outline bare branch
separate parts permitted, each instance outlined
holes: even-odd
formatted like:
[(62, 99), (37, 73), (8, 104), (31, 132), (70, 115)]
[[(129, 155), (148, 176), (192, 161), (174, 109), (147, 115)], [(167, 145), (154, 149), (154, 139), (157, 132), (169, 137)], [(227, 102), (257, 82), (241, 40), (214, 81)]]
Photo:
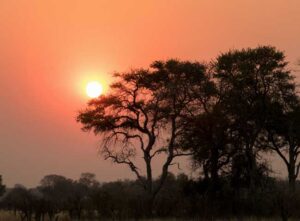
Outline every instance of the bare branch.
[(171, 163), (170, 166), (177, 165), (177, 169), (179, 170), (183, 170), (180, 168), (180, 164), (177, 162), (173, 163)]
[(268, 146), (273, 150), (277, 152), (277, 153), (282, 159), (287, 166), (289, 166), (289, 162), (282, 152), (281, 153), (281, 148), (283, 147), (282, 145), (280, 146), (277, 144), (275, 140), (273, 135), (271, 134), (270, 133), (268, 137), (271, 142), (272, 145)]
[(104, 158), (105, 160), (110, 159), (114, 162), (120, 164), (124, 164), (128, 165), (132, 172), (134, 172), (138, 180), (142, 185), (145, 189), (145, 183), (142, 181), (144, 180), (142, 176), (140, 175), (138, 167), (136, 166), (135, 165), (132, 161), (128, 159), (124, 159), (116, 154), (117, 155), (113, 155), (107, 148), (107, 151), (105, 151), (106, 154)]
[(163, 148), (160, 148), (154, 152), (153, 153), (150, 157), (152, 158), (157, 154), (166, 153), (167, 151), (167, 149), (162, 147)]

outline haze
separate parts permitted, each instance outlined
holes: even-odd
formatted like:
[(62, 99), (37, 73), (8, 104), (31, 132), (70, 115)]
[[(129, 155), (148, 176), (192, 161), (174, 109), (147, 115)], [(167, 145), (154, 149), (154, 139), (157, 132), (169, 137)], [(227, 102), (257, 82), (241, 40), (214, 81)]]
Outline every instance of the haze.
[[(88, 99), (85, 93), (84, 84), (90, 80), (99, 80), (106, 88), (111, 81), (110, 73), (148, 65), (154, 60), (172, 58), (209, 61), (221, 52), (232, 48), (253, 47), (260, 45), (272, 45), (285, 51), (291, 67), (297, 76), (296, 64), (300, 56), (300, 2), (296, 0), (266, 0), (262, 1), (254, 0), (218, 0), (128, 1), (96, 0), (76, 1), (1, 0), (0, 5), (0, 121), (0, 172), (3, 176), (4, 183), (9, 186), (20, 183), (30, 186), (35, 186), (44, 175), (56, 173), (76, 179), (80, 173), (89, 171), (95, 173), (100, 181), (114, 180), (133, 177), (127, 168), (106, 162), (97, 155), (98, 138), (80, 131), (80, 125), (76, 123), (75, 118), (77, 111), (85, 106)], [(274, 167), (283, 168), (280, 162), (275, 162)]]

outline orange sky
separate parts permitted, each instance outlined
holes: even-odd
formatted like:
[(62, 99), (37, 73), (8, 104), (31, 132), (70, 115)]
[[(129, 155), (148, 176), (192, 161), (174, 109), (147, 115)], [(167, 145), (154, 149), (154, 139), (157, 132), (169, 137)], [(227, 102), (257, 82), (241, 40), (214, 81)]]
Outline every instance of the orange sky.
[[(81, 172), (94, 172), (101, 181), (130, 177), (130, 172), (122, 166), (114, 166), (98, 157), (96, 153), (97, 139), (80, 131), (80, 125), (75, 122), (76, 111), (84, 107), (88, 98), (84, 94), (84, 84), (90, 80), (110, 81), (109, 73), (117, 70), (122, 71), (134, 67), (146, 66), (154, 60), (174, 57), (182, 59), (200, 60), (210, 60), (219, 53), (233, 48), (250, 47), (264, 44), (273, 45), (285, 51), (293, 69), (300, 56), (300, 0), (150, 0), (128, 0), (124, 1), (104, 0), (0, 0), (0, 7), (0, 161), (0, 171), (6, 184), (10, 186), (16, 183), (21, 183), (29, 186), (36, 185), (43, 176), (50, 173), (62, 174), (72, 178), (77, 178)], [(279, 163), (273, 167), (283, 167)]]

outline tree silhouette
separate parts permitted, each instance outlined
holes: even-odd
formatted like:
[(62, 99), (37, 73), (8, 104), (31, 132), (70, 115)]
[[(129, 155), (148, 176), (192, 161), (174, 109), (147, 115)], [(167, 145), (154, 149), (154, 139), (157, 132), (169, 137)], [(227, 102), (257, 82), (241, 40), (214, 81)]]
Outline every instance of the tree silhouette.
[(33, 205), (34, 197), (28, 189), (21, 185), (15, 185), (15, 187), (7, 193), (4, 197), (5, 204), (6, 208), (12, 209), (12, 210), (21, 212), (20, 213), (20, 217), (22, 221), (30, 221), (32, 218), (34, 211)]
[(4, 193), (6, 188), (4, 184), (3, 186), (2, 180), (2, 176), (0, 174), (0, 198)]
[[(81, 111), (78, 116), (77, 120), (83, 124), (83, 130), (88, 131), (92, 130), (97, 134), (101, 135), (102, 141), (101, 151), (105, 159), (110, 159), (115, 163), (127, 165), (135, 175), (148, 194), (150, 204), (152, 204), (155, 197), (160, 190), (168, 174), (168, 170), (176, 157), (191, 155), (191, 152), (182, 151), (178, 141), (184, 130), (187, 125), (184, 123), (186, 118), (196, 112), (202, 111), (199, 107), (195, 108), (193, 104), (196, 100), (194, 94), (195, 92), (205, 100), (211, 90), (211, 84), (204, 65), (196, 62), (182, 62), (175, 60), (169, 60), (165, 62), (159, 61), (154, 62), (149, 69), (143, 69), (135, 70), (125, 73), (115, 73), (116, 82), (112, 84), (110, 93), (90, 101), (86, 110)], [(161, 168), (161, 172), (159, 180), (155, 186), (153, 180), (152, 161), (160, 154), (165, 154), (165, 158)], [(134, 160), (139, 151), (141, 153), (145, 164), (145, 174), (142, 174), (141, 168), (139, 168)]]
[(245, 154), (247, 162), (247, 168), (250, 187), (254, 185), (257, 168), (257, 157), (260, 151), (266, 149), (266, 146), (259, 145), (258, 141), (261, 134), (265, 128), (267, 119), (270, 115), (271, 107), (273, 103), (281, 103), (288, 99), (291, 93), (293, 93), (295, 88), (292, 77), (286, 67), (287, 63), (282, 52), (273, 47), (265, 46), (250, 49), (234, 50), (220, 55), (215, 62), (215, 76), (217, 80), (223, 99), (224, 107), (237, 135), (238, 140), (240, 144), (240, 154)]
[(189, 123), (189, 128), (186, 129), (182, 141), (184, 148), (192, 149), (193, 153), (193, 158), (195, 165), (201, 167), (206, 181), (210, 182), (210, 189), (213, 194), (217, 191), (219, 184), (219, 177), (220, 173), (228, 172), (228, 167), (236, 151), (235, 138), (234, 133), (232, 133), (229, 120), (226, 114), (226, 109), (222, 107), (221, 101), (216, 93), (210, 105), (207, 104), (204, 112), (187, 120)]
[(271, 149), (274, 150), (283, 161), (286, 166), (288, 174), (289, 186), (290, 189), (293, 193), (295, 190), (295, 183), (299, 173), (300, 167), (299, 157), (300, 151), (300, 103), (298, 97), (293, 96), (291, 101), (289, 103), (285, 103), (285, 106), (281, 106), (277, 105), (274, 109), (273, 114), (268, 123), (267, 128), (267, 132), (266, 139)]

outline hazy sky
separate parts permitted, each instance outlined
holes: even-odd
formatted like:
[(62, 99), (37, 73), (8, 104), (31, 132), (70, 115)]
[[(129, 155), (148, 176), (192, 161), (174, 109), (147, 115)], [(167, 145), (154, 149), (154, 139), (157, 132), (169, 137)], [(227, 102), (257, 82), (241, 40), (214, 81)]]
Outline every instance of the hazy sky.
[[(125, 1), (103, 0), (0, 0), (0, 171), (6, 184), (10, 186), (18, 182), (30, 186), (36, 185), (44, 175), (52, 173), (60, 174), (76, 179), (81, 172), (89, 171), (96, 173), (99, 180), (104, 181), (130, 177), (130, 172), (122, 166), (114, 166), (97, 155), (97, 145), (99, 141), (91, 134), (80, 132), (80, 125), (76, 123), (75, 118), (77, 111), (85, 106), (88, 99), (83, 88), (87, 81), (97, 79), (106, 86), (110, 80), (109, 72), (127, 70), (132, 67), (146, 66), (154, 60), (174, 57), (182, 59), (200, 60), (210, 60), (219, 53), (233, 48), (252, 47), (259, 45), (273, 45), (285, 51), (293, 69), (300, 56), (300, 0), (148, 0)], [(283, 166), (275, 162), (274, 168)]]

